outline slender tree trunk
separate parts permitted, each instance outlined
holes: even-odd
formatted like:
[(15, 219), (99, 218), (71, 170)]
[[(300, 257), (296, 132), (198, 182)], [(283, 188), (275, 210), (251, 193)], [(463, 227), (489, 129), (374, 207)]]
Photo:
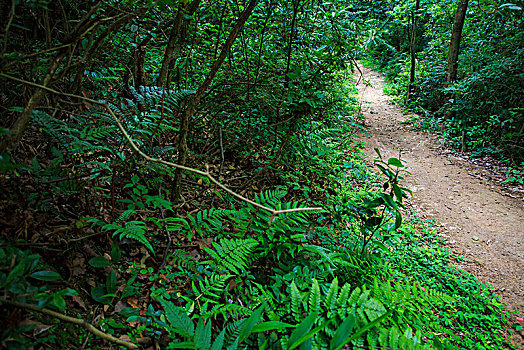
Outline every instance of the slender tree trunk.
[[(468, 4), (468, 0), (460, 0), (457, 8), (453, 25), (448, 56), (448, 60), (446, 74), (446, 86), (456, 81), (458, 68), (458, 59), (460, 48), (460, 44), (463, 27), (465, 20), (467, 9)], [(445, 119), (451, 119), (455, 113), (449, 111), (449, 102), (446, 109), (448, 110), (445, 114)], [(446, 96), (446, 101), (448, 101), (452, 98), (450, 95)]]
[[(0, 153), (6, 152), (9, 149), (16, 148), (25, 131), (25, 130), (31, 119), (32, 112), (38, 105), (45, 94), (45, 90), (38, 88), (32, 95), (23, 111), (11, 127), (9, 135), (5, 135), (0, 141)], [(85, 35), (87, 30), (98, 20), (90, 17), (99, 9), (99, 3), (96, 3), (91, 9), (78, 23), (71, 33), (66, 36), (63, 41), (64, 44), (71, 44), (77, 42)], [(41, 84), (46, 87), (50, 85), (55, 74), (62, 60), (66, 55), (68, 51), (68, 47), (64, 47), (59, 50), (50, 64)]]
[(145, 63), (146, 47), (149, 42), (152, 38), (152, 34), (147, 34), (146, 36), (140, 43), (135, 50), (134, 55), (134, 76), (135, 88), (138, 90), (140, 86), (146, 85), (145, 68)]
[[(245, 9), (242, 13), (241, 13), (233, 27), (223, 47), (219, 56), (213, 64), (208, 74), (201, 85), (200, 85), (195, 94), (189, 102), (187, 108), (181, 116), (179, 141), (178, 160), (178, 164), (182, 165), (186, 164), (188, 148), (187, 141), (187, 137), (189, 129), (189, 121), (192, 117), (200, 100), (214, 78), (228, 54), (238, 34), (251, 14), (258, 0), (251, 0)], [(182, 172), (177, 169), (175, 180), (173, 193), (176, 201), (181, 197), (181, 186)]]
[(182, 43), (187, 35), (188, 25), (188, 16), (192, 16), (199, 6), (201, 0), (193, 0), (190, 4), (186, 6), (182, 4), (179, 7), (175, 21), (171, 30), (169, 40), (165, 52), (160, 72), (156, 82), (156, 86), (162, 87), (167, 85), (171, 63), (178, 58), (182, 47)]
[(291, 57), (292, 51), (292, 47), (296, 22), (300, 0), (294, 0), (292, 1), (293, 7), (293, 13), (291, 25), (291, 29), (289, 41), (288, 46), (287, 58), (286, 67), (284, 78), (284, 88), (287, 89), (289, 84), (289, 80), (290, 80), (288, 76), (290, 69)]
[(468, 4), (468, 0), (461, 0), (457, 8), (453, 25), (450, 45), (448, 55), (448, 61), (446, 75), (446, 82), (450, 83), (456, 80), (457, 74), (458, 63), (458, 59), (460, 48), (460, 44), (463, 27), (465, 20), (467, 9)]
[(412, 87), (415, 81), (415, 69), (416, 59), (415, 52), (416, 34), (418, 19), (418, 14), (420, 7), (420, 0), (416, 0), (414, 13), (413, 16), (413, 26), (411, 35), (410, 46), (411, 65), (410, 70), (410, 77), (408, 85), (407, 92), (406, 101), (409, 102), (411, 95)]
[[(0, 143), (0, 153), (4, 152), (9, 148), (15, 148), (18, 144), (25, 130), (31, 119), (32, 112), (38, 105), (45, 94), (45, 90), (39, 88), (34, 93), (29, 100), (25, 108), (10, 129), (10, 134), (5, 136)], [(54, 58), (41, 84), (46, 87), (49, 85), (54, 75), (67, 51), (66, 49), (62, 49)]]

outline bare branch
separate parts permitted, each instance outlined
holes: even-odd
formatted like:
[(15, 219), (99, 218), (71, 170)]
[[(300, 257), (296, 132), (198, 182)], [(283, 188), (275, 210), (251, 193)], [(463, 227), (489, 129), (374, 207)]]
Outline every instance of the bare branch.
[(79, 325), (85, 328), (90, 332), (95, 335), (103, 339), (119, 345), (127, 347), (129, 349), (140, 349), (136, 344), (122, 340), (101, 331), (94, 326), (88, 322), (86, 320), (68, 316), (58, 312), (51, 310), (43, 308), (39, 308), (38, 306), (22, 302), (15, 301), (4, 298), (0, 298), (0, 302), (12, 305), (17, 307), (26, 309), (38, 312), (61, 320), (67, 322)]

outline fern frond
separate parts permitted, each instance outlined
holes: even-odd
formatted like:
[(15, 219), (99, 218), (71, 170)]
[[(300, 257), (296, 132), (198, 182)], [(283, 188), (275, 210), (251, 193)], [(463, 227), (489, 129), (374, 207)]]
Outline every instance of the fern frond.
[(309, 310), (307, 311), (311, 314), (320, 311), (320, 290), (318, 282), (316, 279), (313, 279), (313, 283), (311, 289), (308, 300), (308, 306)]
[(171, 252), (171, 256), (173, 259), (171, 264), (176, 265), (190, 271), (195, 272), (197, 271), (197, 263), (192, 259), (188, 253), (182, 250), (175, 250)]
[(125, 239), (123, 238), (131, 239), (135, 240), (141, 243), (149, 249), (154, 253), (154, 250), (151, 244), (146, 237), (147, 229), (144, 222), (140, 221), (129, 221), (131, 222), (126, 222), (124, 226), (118, 229), (113, 233), (113, 237), (119, 235), (119, 239)]
[(203, 279), (196, 281), (192, 281), (192, 289), (197, 299), (201, 299), (205, 303), (216, 303), (220, 296), (225, 294), (226, 290), (226, 283), (232, 276), (228, 274), (223, 275), (213, 275), (209, 277), (205, 276)]
[(297, 323), (301, 320), (300, 309), (300, 303), (301, 299), (300, 292), (297, 287), (294, 281), (293, 280), (290, 287), (291, 293), (290, 292), (291, 298), (291, 313), (294, 318)]
[(253, 259), (253, 250), (259, 243), (253, 239), (222, 239), (219, 243), (213, 242), (213, 249), (205, 248), (208, 253), (213, 259), (213, 260), (203, 262), (203, 264), (210, 264), (220, 271), (227, 271), (236, 274), (238, 274), (246, 269), (249, 264)]

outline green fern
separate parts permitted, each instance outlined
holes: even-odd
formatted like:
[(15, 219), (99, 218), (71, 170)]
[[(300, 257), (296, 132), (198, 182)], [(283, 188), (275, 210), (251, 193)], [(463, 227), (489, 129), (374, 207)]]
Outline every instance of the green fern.
[(213, 249), (204, 248), (213, 259), (201, 263), (207, 265), (214, 267), (218, 271), (226, 271), (233, 274), (239, 274), (246, 269), (253, 259), (253, 250), (259, 243), (253, 239), (222, 239), (219, 243), (213, 242)]
[(220, 275), (216, 274), (209, 277), (205, 276), (197, 281), (192, 281), (192, 290), (195, 296), (195, 300), (199, 300), (199, 304), (203, 305), (202, 308), (206, 308), (208, 303), (216, 304), (221, 297), (225, 294), (227, 281), (233, 276), (228, 274)]
[(172, 264), (183, 268), (189, 271), (193, 272), (197, 272), (197, 265), (196, 261), (192, 259), (188, 253), (182, 250), (176, 250), (171, 253), (171, 257), (173, 258)]
[(113, 232), (113, 237), (118, 235), (121, 240), (125, 238), (135, 240), (141, 243), (154, 253), (154, 249), (149, 241), (146, 237), (147, 232), (147, 228), (144, 222), (140, 221), (131, 221), (125, 223), (123, 227), (120, 227)]

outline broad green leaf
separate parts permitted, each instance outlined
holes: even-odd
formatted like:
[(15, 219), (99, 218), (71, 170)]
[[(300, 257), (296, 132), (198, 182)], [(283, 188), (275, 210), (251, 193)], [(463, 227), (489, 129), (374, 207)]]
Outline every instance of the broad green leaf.
[(189, 341), (185, 341), (185, 342), (174, 343), (169, 344), (169, 348), (176, 349), (197, 349), (194, 342)]
[(62, 296), (58, 294), (54, 294), (53, 297), (53, 302), (56, 307), (62, 310), (64, 310), (66, 306), (66, 303), (63, 297)]
[(91, 288), (91, 295), (94, 300), (100, 303), (107, 305), (111, 304), (111, 298), (107, 296), (106, 295), (106, 291), (104, 286), (97, 286)]
[(300, 345), (301, 350), (302, 349), (311, 349), (312, 344), (309, 340), (316, 334), (329, 325), (334, 320), (330, 320), (326, 322), (325, 322), (319, 326), (299, 337), (299, 339), (288, 349), (291, 350), (295, 348)]
[(308, 333), (313, 326), (318, 316), (318, 312), (314, 312), (307, 317), (299, 324), (297, 326), (290, 336), (288, 340), (288, 345), (290, 350), (300, 345), (299, 341), (304, 334)]
[(91, 266), (100, 268), (109, 266), (112, 264), (107, 259), (101, 256), (97, 256), (99, 257), (95, 257), (89, 260), (89, 263)]
[(261, 332), (292, 327), (295, 327), (295, 325), (278, 321), (266, 321), (268, 322), (263, 322), (258, 324), (251, 329), (251, 333)]
[(112, 269), (106, 279), (106, 287), (107, 293), (112, 294), (116, 292), (117, 288), (117, 284), (116, 275)]
[(349, 338), (356, 322), (356, 318), (354, 314), (355, 313), (351, 313), (343, 322), (338, 328), (335, 333), (330, 343), (330, 349), (335, 349), (337, 350), (342, 348), (346, 344), (345, 340)]
[(402, 216), (400, 212), (399, 211), (395, 211), (395, 230), (399, 228), (401, 226), (402, 222)]
[(224, 328), (218, 335), (215, 339), (211, 348), (211, 350), (222, 350), (225, 336), (225, 333), (226, 329)]
[(389, 158), (388, 161), (388, 165), (391, 165), (397, 167), (404, 167), (404, 166), (400, 160), (396, 158)]
[(211, 323), (210, 319), (205, 326), (203, 320), (204, 319), (200, 318), (196, 327), (194, 340), (195, 344), (195, 348), (205, 350), (209, 349), (211, 345)]
[(112, 250), (111, 251), (111, 256), (112, 262), (116, 264), (120, 261), (121, 257), (121, 250), (119, 246), (113, 242), (111, 245)]
[(393, 310), (390, 310), (383, 315), (370, 322), (363, 327), (359, 329), (350, 337), (345, 341), (345, 345), (346, 344), (358, 338), (365, 332), (371, 328), (379, 324), (391, 314)]
[(15, 265), (15, 266), (11, 271), (7, 277), (6, 281), (8, 282), (22, 275), (24, 272), (26, 268), (25, 264), (22, 260), (19, 264)]
[(56, 272), (52, 271), (38, 271), (31, 274), (30, 277), (34, 278), (38, 280), (47, 281), (55, 281), (61, 279), (61, 275)]
[(262, 317), (262, 313), (265, 307), (265, 304), (263, 304), (251, 314), (251, 316), (244, 322), (239, 334), (238, 338), (239, 340), (239, 344), (245, 340), (249, 335), (256, 324), (260, 321)]

